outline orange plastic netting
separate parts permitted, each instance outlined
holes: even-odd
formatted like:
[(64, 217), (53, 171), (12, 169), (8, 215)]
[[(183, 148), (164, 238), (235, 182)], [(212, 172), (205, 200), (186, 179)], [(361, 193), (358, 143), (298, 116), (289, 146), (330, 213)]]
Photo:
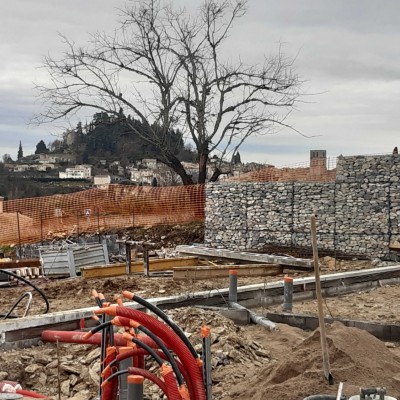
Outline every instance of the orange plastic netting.
[(162, 187), (143, 187), (119, 185), (110, 185), (103, 188), (97, 188), (71, 194), (3, 201), (3, 213), (0, 213), (0, 221), (2, 228), (0, 232), (0, 245), (11, 245), (19, 243), (30, 243), (82, 233), (92, 233), (135, 226), (151, 226), (159, 224), (165, 224), (184, 223), (204, 220), (205, 185)]
[(277, 167), (270, 165), (255, 169), (253, 171), (229, 178), (228, 181), (235, 182), (278, 182), (297, 181), (320, 182), (331, 182), (335, 181), (336, 175), (336, 168), (337, 158), (325, 158), (323, 159), (317, 159), (310, 162), (299, 163), (284, 167)]
[[(115, 185), (101, 187), (70, 194), (4, 201), (0, 221), (2, 228), (0, 232), (0, 245), (11, 245), (36, 242), (85, 233), (102, 232), (138, 226), (147, 227), (157, 225), (195, 222), (204, 221), (205, 195), (205, 185), (159, 187)], [(282, 168), (268, 166), (224, 180), (233, 184), (248, 182), (277, 182), (292, 181), (333, 182), (336, 176), (336, 159), (324, 159)]]

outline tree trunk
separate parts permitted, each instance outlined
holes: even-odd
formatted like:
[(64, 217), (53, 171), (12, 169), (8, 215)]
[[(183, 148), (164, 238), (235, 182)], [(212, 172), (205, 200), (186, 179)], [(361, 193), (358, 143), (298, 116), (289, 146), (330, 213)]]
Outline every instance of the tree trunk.
[(199, 154), (199, 175), (198, 182), (199, 184), (203, 184), (206, 182), (207, 176), (208, 153), (209, 152), (202, 152), (200, 153)]
[(165, 160), (159, 160), (162, 162), (172, 169), (173, 171), (179, 175), (182, 180), (183, 185), (193, 185), (194, 183), (191, 175), (188, 175), (186, 171), (179, 160), (174, 156), (168, 156), (168, 162), (165, 162)]
[(216, 182), (221, 174), (222, 174), (222, 171), (217, 167), (216, 167), (210, 179), (209, 178), (209, 182)]

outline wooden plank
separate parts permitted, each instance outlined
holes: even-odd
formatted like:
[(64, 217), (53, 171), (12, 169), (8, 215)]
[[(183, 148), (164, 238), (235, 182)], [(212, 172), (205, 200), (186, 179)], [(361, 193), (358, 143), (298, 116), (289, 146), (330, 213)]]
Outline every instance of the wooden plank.
[[(109, 277), (125, 275), (126, 273), (126, 263), (118, 263), (116, 264), (97, 266), (86, 266), (80, 268), (82, 278), (90, 278)], [(198, 258), (193, 256), (191, 257), (183, 257), (167, 259), (149, 259), (150, 268), (150, 272), (154, 272), (170, 270), (174, 267), (183, 266), (191, 266), (200, 264)], [(143, 273), (144, 269), (143, 261), (131, 262), (130, 273)]]
[(309, 259), (304, 259), (286, 256), (280, 256), (265, 254), (234, 251), (225, 249), (217, 249), (199, 246), (180, 245), (176, 247), (176, 251), (182, 254), (192, 255), (200, 257), (226, 259), (259, 263), (265, 263), (278, 264), (291, 267), (291, 269), (297, 269), (309, 271), (313, 271), (313, 261)]
[(252, 264), (248, 265), (239, 265), (209, 266), (181, 267), (173, 267), (173, 280), (198, 280), (214, 278), (225, 278), (229, 276), (229, 270), (233, 269), (237, 271), (237, 275), (241, 277), (256, 276), (275, 276), (283, 273), (283, 266), (275, 264)]
[(4, 261), (0, 261), (0, 269), (10, 269), (15, 268), (13, 269), (24, 267), (41, 267), (41, 264), (40, 259), (24, 259), (22, 260)]

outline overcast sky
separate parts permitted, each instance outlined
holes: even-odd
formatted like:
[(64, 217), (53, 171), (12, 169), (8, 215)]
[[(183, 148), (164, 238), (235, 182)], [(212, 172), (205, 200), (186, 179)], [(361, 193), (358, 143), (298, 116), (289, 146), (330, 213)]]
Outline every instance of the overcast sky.
[[(283, 130), (275, 135), (251, 138), (240, 151), (243, 160), (270, 163), (280, 166), (308, 161), (310, 149), (326, 149), (329, 156), (386, 153), (399, 146), (400, 82), (400, 2), (395, 0), (249, 0), (247, 15), (236, 23), (229, 40), (232, 58), (240, 55), (243, 60), (262, 63), (264, 54), (275, 53), (280, 42), (286, 54), (296, 58), (295, 68), (305, 82), (303, 90), (309, 94), (291, 115), (290, 124), (310, 138), (305, 138), (289, 130)], [(15, 160), (20, 140), (25, 154), (32, 154), (41, 138), (47, 143), (56, 139), (58, 128), (50, 126), (33, 127), (28, 125), (29, 120), (40, 111), (40, 104), (36, 101), (33, 82), (43, 81), (47, 77), (40, 68), (43, 56), (47, 54), (57, 57), (63, 49), (58, 31), (82, 45), (86, 43), (90, 33), (97, 31), (111, 31), (116, 24), (118, 13), (117, 8), (123, 8), (124, 0), (70, 0), (66, 1), (44, 0), (0, 1), (0, 156), (8, 152)], [(192, 5), (201, 4), (197, 0), (179, 0), (183, 3)]]

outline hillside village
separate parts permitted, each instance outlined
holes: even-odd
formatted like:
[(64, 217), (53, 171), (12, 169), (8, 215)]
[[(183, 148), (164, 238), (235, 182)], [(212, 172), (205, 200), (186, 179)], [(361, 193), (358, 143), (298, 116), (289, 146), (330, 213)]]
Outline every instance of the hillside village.
[[(119, 161), (110, 161), (106, 159), (100, 159), (96, 165), (90, 164), (77, 164), (75, 156), (71, 154), (57, 153), (45, 153), (23, 157), (19, 160), (4, 163), (4, 168), (10, 172), (17, 173), (22, 177), (28, 174), (30, 179), (49, 180), (59, 181), (66, 180), (79, 180), (91, 183), (95, 186), (113, 183), (141, 185), (164, 186), (171, 186), (180, 185), (181, 181), (178, 175), (165, 165), (153, 158), (144, 158), (132, 164), (124, 165)], [(223, 180), (234, 177), (265, 167), (263, 164), (251, 163), (239, 163), (224, 162), (214, 159), (209, 163), (207, 175), (211, 177), (217, 163), (223, 172), (219, 180)], [(195, 181), (198, 173), (198, 163), (182, 162), (187, 172), (192, 175)]]

